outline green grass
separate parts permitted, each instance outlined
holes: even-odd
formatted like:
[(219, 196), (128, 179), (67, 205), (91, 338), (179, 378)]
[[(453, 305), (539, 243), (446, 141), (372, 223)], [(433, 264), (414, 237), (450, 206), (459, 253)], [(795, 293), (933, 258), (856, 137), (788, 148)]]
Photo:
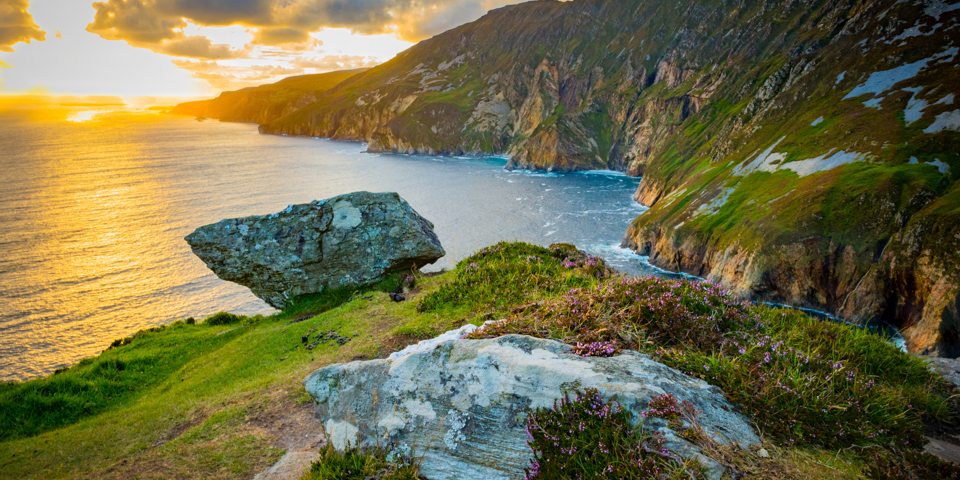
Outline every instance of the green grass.
[[(804, 471), (802, 478), (856, 478), (861, 471), (938, 471), (944, 466), (913, 453), (924, 424), (953, 420), (955, 408), (948, 389), (915, 358), (903, 354), (875, 335), (845, 326), (821, 322), (799, 313), (753, 306), (733, 298), (713, 285), (650, 279), (631, 280), (618, 276), (600, 261), (564, 244), (546, 248), (520, 243), (500, 243), (462, 261), (454, 271), (431, 277), (416, 276), (406, 302), (394, 303), (384, 291), (396, 288), (397, 278), (380, 285), (301, 298), (277, 316), (248, 318), (219, 313), (214, 321), (182, 323), (141, 332), (100, 355), (53, 376), (0, 388), (4, 414), (19, 421), (0, 443), (0, 478), (249, 478), (277, 460), (283, 453), (277, 443), (282, 431), (261, 426), (291, 409), (308, 408), (300, 381), (313, 370), (332, 363), (383, 356), (414, 341), (471, 321), (506, 318), (485, 328), (478, 336), (521, 333), (585, 344), (577, 351), (598, 353), (592, 342), (643, 351), (722, 388), (760, 428), (776, 458), (764, 460), (749, 452), (714, 451), (724, 463), (764, 472)], [(345, 478), (342, 472), (379, 464), (379, 474), (403, 471), (403, 465), (381, 464), (382, 452), (325, 453), (315, 478)], [(300, 337), (329, 330), (353, 339), (344, 345), (327, 343), (307, 351)], [(88, 408), (43, 409), (21, 399), (27, 394), (50, 403), (61, 397)], [(398, 476), (372, 478), (416, 478), (414, 469)], [(792, 478), (767, 473), (753, 478)]]
[(555, 294), (569, 289), (594, 285), (601, 279), (614, 274), (596, 257), (588, 258), (569, 245), (555, 245), (548, 248), (522, 243), (503, 242), (484, 249), (458, 263), (454, 279), (426, 297), (418, 305), (418, 311), (436, 313), (451, 317), (457, 317), (478, 314), (480, 318), (492, 318), (505, 313), (514, 306), (535, 302), (551, 294)]
[(45, 378), (17, 384), (7, 384), (0, 395), (0, 441), (30, 436), (70, 424), (112, 408), (134, 402), (148, 391), (164, 382), (175, 372), (205, 351), (219, 348), (235, 338), (240, 331), (226, 332), (222, 329), (179, 322), (169, 327), (161, 327), (140, 332), (124, 342), (125, 346), (109, 349), (97, 357), (84, 360), (72, 367)]
[[(0, 411), (7, 418), (0, 447), (0, 478), (249, 478), (277, 460), (283, 452), (276, 446), (278, 431), (266, 433), (250, 425), (300, 403), (304, 393), (299, 381), (318, 367), (357, 358), (375, 358), (416, 340), (397, 332), (408, 323), (437, 321), (437, 330), (449, 327), (444, 318), (416, 313), (417, 295), (428, 294), (447, 278), (419, 278), (411, 301), (395, 303), (383, 292), (397, 287), (393, 281), (360, 289), (332, 290), (324, 294), (300, 298), (287, 310), (274, 316), (246, 318), (230, 325), (214, 326), (201, 322), (189, 325), (184, 322), (137, 333), (130, 341), (56, 375), (23, 383), (3, 384), (0, 397), (5, 402)], [(310, 351), (301, 345), (301, 336), (334, 329), (344, 336), (359, 335), (344, 345), (322, 344)], [(43, 405), (80, 406), (45, 412)], [(121, 372), (114, 367), (117, 360), (127, 363)], [(36, 401), (21, 401), (28, 393)], [(15, 427), (9, 435), (7, 424)]]

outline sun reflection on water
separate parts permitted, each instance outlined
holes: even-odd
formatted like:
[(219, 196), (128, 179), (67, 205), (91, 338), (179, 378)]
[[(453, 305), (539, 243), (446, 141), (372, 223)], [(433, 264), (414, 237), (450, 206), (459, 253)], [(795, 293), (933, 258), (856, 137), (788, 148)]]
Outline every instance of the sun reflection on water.
[(255, 125), (205, 122), (124, 107), (58, 107), (0, 114), (0, 267), (0, 380), (20, 380), (45, 374), (103, 350), (115, 339), (187, 316), (198, 318), (223, 310), (249, 315), (274, 311), (243, 287), (218, 279), (191, 251), (182, 238), (199, 226), (227, 218), (273, 212), (294, 204), (360, 190), (397, 192), (433, 223), (449, 255), (434, 267), (447, 268), (479, 248), (504, 239), (608, 245), (618, 241), (637, 212), (631, 198), (639, 180), (595, 175), (537, 176), (502, 170), (503, 161), (365, 154), (363, 145), (257, 134)]
[(70, 112), (65, 119), (66, 121), (70, 122), (79, 123), (86, 122), (90, 121), (94, 119), (98, 116), (107, 112), (103, 110), (86, 109)]

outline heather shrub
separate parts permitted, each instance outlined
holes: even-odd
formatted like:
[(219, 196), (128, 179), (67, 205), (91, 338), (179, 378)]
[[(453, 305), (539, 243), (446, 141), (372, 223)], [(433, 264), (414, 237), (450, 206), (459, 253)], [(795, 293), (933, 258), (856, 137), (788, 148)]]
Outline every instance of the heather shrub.
[(227, 312), (221, 311), (210, 316), (203, 320), (203, 324), (213, 326), (228, 325), (237, 323), (243, 320), (243, 317)]
[(907, 452), (896, 456), (886, 452), (874, 453), (861, 473), (868, 478), (879, 480), (960, 480), (960, 466), (942, 460), (926, 452)]
[(654, 277), (614, 279), (594, 287), (572, 289), (556, 297), (475, 332), (470, 338), (486, 338), (515, 333), (562, 340), (573, 345), (580, 343), (608, 342), (615, 348), (643, 349), (647, 345), (653, 344), (695, 348), (710, 351), (720, 346), (726, 333), (733, 331), (758, 328), (759, 320), (751, 311), (748, 304), (727, 294), (717, 285), (679, 280), (670, 280)]
[(877, 335), (848, 326), (814, 319), (800, 312), (750, 305), (710, 283), (648, 277), (635, 279), (615, 278), (590, 287), (571, 289), (551, 299), (525, 308), (469, 334), (469, 338), (485, 338), (514, 333), (561, 340), (573, 346), (575, 353), (613, 355), (623, 348), (643, 351), (669, 365), (721, 387), (764, 432), (786, 442), (841, 448), (857, 445), (886, 445), (909, 449), (921, 448), (923, 420), (942, 421), (953, 415), (949, 389), (917, 359), (907, 355)]
[(635, 427), (631, 422), (631, 414), (615, 402), (605, 402), (596, 389), (588, 389), (571, 400), (568, 396), (555, 402), (553, 408), (539, 408), (528, 417), (528, 442), (534, 454), (530, 467), (526, 469), (525, 479), (575, 479), (698, 478), (695, 472), (691, 471), (663, 446), (659, 437), (645, 433), (642, 423)]

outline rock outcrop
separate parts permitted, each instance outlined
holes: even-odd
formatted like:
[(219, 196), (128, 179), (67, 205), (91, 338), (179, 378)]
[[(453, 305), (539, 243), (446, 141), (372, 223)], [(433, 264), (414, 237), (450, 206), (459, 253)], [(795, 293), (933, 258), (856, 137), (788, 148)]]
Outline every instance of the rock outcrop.
[[(653, 397), (666, 393), (693, 403), (702, 412), (700, 420), (706, 432), (722, 445), (734, 442), (746, 447), (759, 441), (748, 420), (736, 412), (717, 388), (656, 362), (644, 355), (628, 351), (612, 358), (582, 357), (573, 353), (572, 347), (555, 341), (511, 334), (497, 339), (447, 341), (430, 350), (414, 349), (414, 353), (393, 359), (372, 360), (328, 366), (308, 376), (303, 384), (318, 403), (317, 412), (331, 442), (339, 449), (350, 443), (389, 445), (400, 453), (422, 458), (421, 472), (432, 480), (488, 479), (519, 480), (532, 458), (525, 429), (528, 409), (549, 407), (566, 393), (596, 387), (607, 399), (614, 397), (638, 419)], [(722, 468), (656, 418), (647, 418), (644, 427), (656, 430), (666, 438), (665, 446), (677, 454), (701, 462), (713, 478), (719, 478)]]
[(224, 220), (198, 229), (186, 237), (193, 251), (220, 278), (248, 287), (257, 296), (276, 308), (282, 308), (291, 298), (336, 287), (371, 283), (394, 271), (420, 267), (434, 262), (445, 254), (433, 229), (433, 224), (419, 215), (396, 193), (356, 192), (306, 204), (293, 205), (275, 214)]

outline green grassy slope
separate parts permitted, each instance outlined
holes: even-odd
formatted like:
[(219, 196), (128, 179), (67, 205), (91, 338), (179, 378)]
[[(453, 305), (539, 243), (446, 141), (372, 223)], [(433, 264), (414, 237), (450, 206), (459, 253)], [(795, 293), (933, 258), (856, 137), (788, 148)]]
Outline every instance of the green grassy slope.
[(233, 91), (224, 92), (215, 99), (183, 103), (170, 110), (171, 114), (213, 118), (223, 121), (261, 123), (270, 122), (314, 101), (318, 95), (353, 76), (366, 71), (366, 69), (358, 69), (289, 77), (275, 83)]
[[(927, 472), (915, 451), (922, 426), (955, 418), (950, 389), (925, 369), (920, 360), (903, 354), (877, 336), (845, 326), (822, 323), (797, 313), (744, 304), (713, 286), (655, 280), (625, 281), (596, 259), (567, 246), (550, 248), (505, 243), (492, 246), (461, 262), (453, 272), (419, 279), (407, 302), (395, 303), (383, 292), (394, 284), (314, 296), (275, 316), (250, 318), (222, 315), (197, 324), (180, 323), (139, 333), (102, 354), (49, 377), (19, 384), (5, 384), (0, 391), (0, 411), (14, 413), (20, 427), (11, 429), (10, 416), (0, 418), (5, 436), (0, 442), (0, 478), (248, 478), (277, 460), (290, 436), (302, 436), (311, 423), (312, 405), (299, 382), (311, 371), (332, 363), (383, 356), (409, 343), (467, 323), (502, 317), (507, 320), (478, 336), (517, 332), (555, 338), (569, 343), (603, 341), (642, 352), (724, 388), (762, 428), (772, 459), (747, 451), (712, 452), (747, 478), (878, 478), (871, 470)], [(50, 403), (34, 410), (22, 400), (22, 392), (47, 400), (66, 397), (100, 406), (51, 424), (48, 414), (68, 410), (70, 405)], [(353, 339), (342, 345), (327, 342), (310, 351), (304, 348), (300, 337), (330, 331)], [(830, 403), (851, 395), (858, 411), (830, 408)], [(742, 341), (757, 335), (771, 340), (738, 350)], [(122, 385), (125, 392), (105, 401), (110, 385)], [(669, 313), (649, 308), (671, 297)], [(69, 382), (91, 387), (71, 390), (51, 388)], [(838, 428), (842, 435), (821, 435)]]

